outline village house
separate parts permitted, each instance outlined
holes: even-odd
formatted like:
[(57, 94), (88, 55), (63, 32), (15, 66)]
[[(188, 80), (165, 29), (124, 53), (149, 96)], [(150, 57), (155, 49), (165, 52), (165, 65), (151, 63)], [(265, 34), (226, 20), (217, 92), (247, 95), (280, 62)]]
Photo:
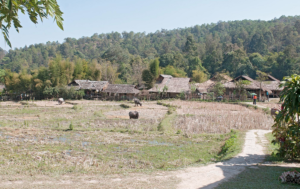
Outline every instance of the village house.
[(277, 79), (270, 75), (269, 74), (267, 78), (264, 82), (263, 80), (263, 84), (264, 88), (268, 90), (269, 92), (269, 96), (272, 98), (279, 98), (280, 93), (283, 89), (283, 87), (279, 87), (281, 81)]
[(190, 86), (189, 84), (191, 80), (190, 78), (177, 78), (170, 76), (172, 75), (167, 75), (161, 74), (156, 81), (153, 88), (149, 89), (149, 93), (154, 93), (158, 94), (159, 93), (163, 93), (168, 97), (176, 97), (182, 93), (186, 94), (190, 93)]
[(254, 80), (248, 76), (242, 75), (237, 77), (231, 81), (223, 84), (226, 90), (225, 94), (229, 96), (235, 96), (237, 87), (236, 82), (240, 80), (248, 81), (248, 83), (243, 85), (244, 89), (248, 92), (248, 94), (254, 93), (258, 95), (259, 100), (266, 98), (266, 94), (267, 92), (269, 93), (269, 97), (279, 97), (279, 93), (283, 90), (279, 87), (280, 81), (270, 75), (269, 74), (265, 81), (260, 81)]
[(108, 81), (99, 81), (81, 80), (75, 80), (68, 84), (68, 87), (74, 87), (76, 91), (77, 90), (84, 90), (85, 94), (91, 98), (97, 98), (99, 97), (101, 92), (106, 89), (109, 84)]
[(203, 98), (205, 98), (206, 94), (209, 92), (213, 91), (213, 89), (215, 85), (217, 82), (221, 82), (223, 84), (232, 80), (233, 79), (229, 76), (225, 74), (221, 74), (219, 73), (215, 75), (210, 79), (202, 83), (195, 83), (196, 89), (196, 93), (203, 95)]
[(109, 84), (105, 90), (103, 91), (107, 96), (111, 96), (118, 97), (121, 99), (131, 100), (132, 99), (137, 96), (140, 92), (140, 91), (135, 88), (135, 85), (123, 84)]

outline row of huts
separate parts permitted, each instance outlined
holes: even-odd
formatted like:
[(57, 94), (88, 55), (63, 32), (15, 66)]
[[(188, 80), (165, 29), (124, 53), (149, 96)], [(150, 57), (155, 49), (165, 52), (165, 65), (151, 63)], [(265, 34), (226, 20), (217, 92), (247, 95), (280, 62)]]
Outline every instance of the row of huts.
[[(103, 95), (110, 96), (114, 96), (123, 97), (127, 99), (131, 99), (136, 96), (143, 95), (154, 95), (159, 93), (164, 95), (168, 97), (176, 97), (182, 93), (187, 94), (191, 94), (191, 78), (177, 78), (170, 75), (166, 75), (162, 74), (157, 79), (154, 85), (154, 87), (148, 90), (144, 90), (139, 86), (132, 85), (126, 84), (111, 84), (107, 81), (75, 80), (68, 85), (69, 87), (73, 87), (78, 90), (83, 89), (85, 92), (85, 94), (94, 98), (98, 98)], [(262, 98), (266, 95), (267, 91), (270, 97), (278, 97), (280, 92), (283, 90), (279, 87), (280, 81), (270, 75), (263, 81), (258, 81), (244, 75), (237, 77), (233, 79), (228, 76), (224, 74), (218, 74), (203, 83), (199, 83), (193, 84), (196, 89), (196, 94), (203, 97), (208, 93), (212, 92), (216, 83), (221, 82), (226, 90), (225, 95), (229, 96), (233, 96), (237, 87), (236, 85), (236, 81), (241, 80), (246, 80), (248, 81), (244, 88), (250, 93), (257, 93), (259, 98)]]

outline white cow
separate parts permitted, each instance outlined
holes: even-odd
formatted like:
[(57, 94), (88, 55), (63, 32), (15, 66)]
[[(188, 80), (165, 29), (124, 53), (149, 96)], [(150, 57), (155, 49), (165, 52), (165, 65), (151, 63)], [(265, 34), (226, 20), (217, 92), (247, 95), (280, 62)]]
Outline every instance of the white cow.
[(63, 104), (64, 100), (63, 98), (59, 98), (58, 101), (58, 102), (59, 105)]

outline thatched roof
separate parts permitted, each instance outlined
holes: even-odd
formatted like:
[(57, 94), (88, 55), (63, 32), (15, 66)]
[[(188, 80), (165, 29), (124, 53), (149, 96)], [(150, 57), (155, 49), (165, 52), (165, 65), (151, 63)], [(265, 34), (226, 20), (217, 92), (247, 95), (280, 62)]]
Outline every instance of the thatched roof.
[(161, 77), (166, 78), (172, 78), (172, 76), (170, 75), (160, 74)]
[(218, 81), (222, 83), (223, 84), (229, 81), (232, 81), (232, 78), (229, 76), (225, 74), (219, 74), (221, 73), (217, 74), (210, 79), (202, 83), (197, 83), (195, 84), (196, 88), (196, 90), (200, 92), (201, 93), (206, 93), (210, 91)]
[(239, 79), (246, 80), (250, 81), (251, 83), (247, 85), (245, 85), (245, 89), (252, 90), (259, 90), (260, 88), (264, 91), (269, 91), (267, 92), (272, 93), (272, 91), (280, 91), (284, 89), (279, 87), (280, 83), (280, 81), (273, 77), (274, 76), (268, 75), (268, 78), (270, 79), (267, 79), (272, 81), (264, 81), (261, 83), (258, 81), (251, 78), (243, 75), (236, 78), (229, 82), (223, 84), (225, 88), (232, 89), (236, 88), (235, 81), (238, 81)]
[[(237, 88), (235, 82), (239, 80), (246, 80), (250, 82), (248, 85), (245, 85), (245, 89), (252, 90), (259, 90), (260, 88), (264, 91), (268, 91), (271, 94), (273, 90), (274, 91), (279, 91), (283, 90), (283, 88), (279, 88), (280, 81), (270, 75), (268, 75), (268, 81), (263, 81), (262, 84), (261, 88), (260, 86), (260, 82), (256, 80), (254, 80), (248, 76), (242, 75), (232, 79), (228, 76), (224, 74), (221, 76), (225, 79), (220, 81), (226, 89), (233, 89)], [(217, 81), (215, 76), (209, 80), (205, 82), (201, 83), (196, 83), (197, 92), (198, 91), (202, 93), (206, 93), (210, 91), (213, 88)], [(220, 79), (220, 74), (218, 76)]]
[(201, 93), (206, 93), (211, 89), (212, 89), (216, 82), (210, 79), (211, 80), (208, 80), (202, 83), (195, 83), (196, 89), (198, 91)]
[[(190, 83), (190, 78), (175, 78), (169, 75), (160, 75), (160, 78), (158, 78), (153, 88), (149, 89), (149, 92), (163, 92), (163, 89), (165, 86), (169, 89), (165, 92), (172, 93), (190, 92), (190, 88), (189, 81)], [(161, 79), (162, 78), (164, 79)]]
[(119, 93), (126, 94), (124, 93), (129, 94), (137, 94), (141, 92), (135, 88), (135, 85), (123, 84), (109, 84), (105, 90), (103, 91), (107, 93), (121, 94)]
[(68, 86), (72, 86), (79, 90), (79, 89), (96, 90), (102, 91), (102, 90), (106, 88), (109, 83), (107, 82), (109, 81), (98, 81), (82, 80), (76, 80), (72, 81), (69, 85), (68, 83)]
[(217, 81), (219, 81), (223, 83), (230, 81), (232, 81), (232, 78), (229, 76), (225, 74), (219, 73), (215, 74), (210, 80)]
[(270, 75), (268, 75), (268, 80), (271, 81), (275, 81), (280, 82), (280, 80), (279, 80), (274, 77)]
[(252, 82), (256, 81), (254, 80), (248, 76), (244, 75), (240, 75), (242, 76), (239, 76), (233, 79), (232, 82), (235, 81), (242, 79), (243, 80), (247, 80), (251, 82)]
[(280, 83), (280, 81), (278, 80), (276, 81), (264, 81), (263, 84), (264, 88), (265, 88), (271, 91), (282, 91), (283, 89), (283, 87), (279, 87)]

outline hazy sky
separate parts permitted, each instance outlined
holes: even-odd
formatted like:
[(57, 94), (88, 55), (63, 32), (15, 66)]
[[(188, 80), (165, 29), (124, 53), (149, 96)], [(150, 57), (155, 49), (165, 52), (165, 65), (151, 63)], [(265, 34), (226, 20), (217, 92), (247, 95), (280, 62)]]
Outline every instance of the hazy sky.
[[(64, 14), (64, 32), (57, 27), (52, 18), (36, 25), (30, 22), (28, 16), (20, 14), (20, 18), (22, 27), (19, 34), (11, 27), (10, 34), (10, 38), (13, 48), (23, 47), (27, 45), (39, 43), (44, 43), (48, 41), (57, 41), (62, 42), (68, 37), (79, 38), (83, 36), (90, 36), (96, 33), (107, 33), (113, 31), (123, 32), (123, 31), (146, 32), (154, 32), (161, 29), (168, 29), (181, 28), (208, 23), (215, 23), (221, 20), (223, 21), (248, 19), (255, 20), (259, 19), (264, 20), (270, 20), (283, 15), (288, 16), (300, 15), (300, 0), (180, 0), (109, 0), (57, 0)], [(9, 51), (9, 47), (4, 42), (2, 34), (0, 35), (0, 47)]]

